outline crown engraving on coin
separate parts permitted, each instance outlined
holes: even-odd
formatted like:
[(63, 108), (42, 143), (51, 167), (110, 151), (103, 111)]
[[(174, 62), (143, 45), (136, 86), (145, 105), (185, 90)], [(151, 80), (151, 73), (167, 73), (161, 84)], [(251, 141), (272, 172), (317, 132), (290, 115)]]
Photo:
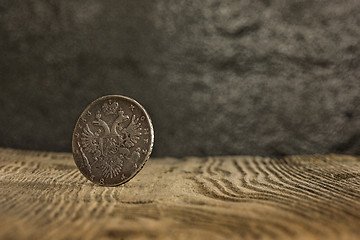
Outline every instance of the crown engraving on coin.
[(75, 163), (84, 176), (96, 184), (108, 186), (116, 186), (126, 182), (136, 175), (141, 169), (150, 156), (154, 140), (153, 128), (150, 117), (142, 106), (134, 100), (130, 98), (118, 95), (109, 95), (98, 99), (91, 103), (84, 111), (79, 118), (74, 129), (72, 144)]

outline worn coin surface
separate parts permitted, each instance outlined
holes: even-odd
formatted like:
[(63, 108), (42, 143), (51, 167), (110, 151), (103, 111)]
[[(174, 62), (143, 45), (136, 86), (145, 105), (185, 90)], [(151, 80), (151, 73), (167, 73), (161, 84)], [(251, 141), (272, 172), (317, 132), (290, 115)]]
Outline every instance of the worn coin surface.
[(85, 177), (94, 183), (106, 186), (116, 186), (125, 183), (135, 176), (141, 169), (150, 156), (152, 150), (154, 139), (153, 127), (149, 115), (139, 103), (128, 97), (117, 95), (109, 95), (100, 98), (91, 103), (83, 112), (80, 116), (76, 124), (73, 134), (72, 145), (74, 161), (81, 172)]

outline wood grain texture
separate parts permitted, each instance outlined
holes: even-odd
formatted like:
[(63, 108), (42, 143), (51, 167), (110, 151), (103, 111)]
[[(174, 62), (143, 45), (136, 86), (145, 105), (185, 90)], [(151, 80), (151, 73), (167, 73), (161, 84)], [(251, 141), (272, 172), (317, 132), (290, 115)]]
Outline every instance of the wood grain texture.
[(22, 151), (7, 149), (0, 149), (0, 239), (243, 239), (360, 239), (360, 157), (332, 155), (326, 156), (298, 156), (275, 159), (256, 157), (219, 157), (174, 159), (172, 158), (150, 159), (141, 172), (128, 183), (119, 187), (104, 187), (96, 186), (86, 180), (74, 165), (71, 154)]

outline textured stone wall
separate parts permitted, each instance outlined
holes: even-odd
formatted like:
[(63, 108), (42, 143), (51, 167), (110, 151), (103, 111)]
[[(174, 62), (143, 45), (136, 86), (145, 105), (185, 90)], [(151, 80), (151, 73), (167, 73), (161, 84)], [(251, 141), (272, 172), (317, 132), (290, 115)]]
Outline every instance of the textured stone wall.
[(34, 0), (24, 1), (6, 0), (0, 3), (0, 146), (61, 151), (71, 151), (71, 134), (77, 118), (85, 106), (98, 97), (108, 94), (120, 94), (132, 97), (144, 105), (152, 117), (155, 129), (155, 156), (216, 155), (242, 154), (261, 155), (276, 155), (338, 152), (360, 155), (360, 0), (301, 1), (271, 0), (254, 1), (224, 0), (184, 1), (175, 0), (141, 1), (126, 0), (102, 1), (48, 1)]

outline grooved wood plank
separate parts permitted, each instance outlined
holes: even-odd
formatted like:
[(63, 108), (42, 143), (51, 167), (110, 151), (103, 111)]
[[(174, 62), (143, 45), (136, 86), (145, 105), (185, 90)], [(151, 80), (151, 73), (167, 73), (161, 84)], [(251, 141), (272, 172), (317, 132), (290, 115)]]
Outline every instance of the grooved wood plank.
[(297, 156), (278, 159), (245, 156), (173, 159), (175, 158), (150, 159), (141, 172), (128, 183), (119, 187), (104, 187), (96, 186), (86, 180), (75, 167), (71, 154), (23, 151), (0, 148), (0, 239), (242, 239), (360, 239), (360, 157), (334, 155), (322, 156)]

